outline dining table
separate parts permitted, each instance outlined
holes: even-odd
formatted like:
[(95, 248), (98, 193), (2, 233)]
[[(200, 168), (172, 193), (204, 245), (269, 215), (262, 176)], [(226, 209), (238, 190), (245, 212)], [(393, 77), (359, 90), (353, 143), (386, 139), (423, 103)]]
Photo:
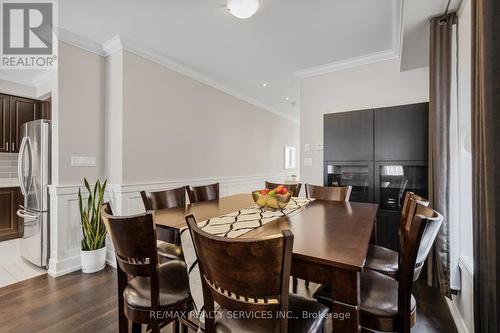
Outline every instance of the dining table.
[[(360, 332), (360, 274), (363, 270), (376, 219), (378, 205), (370, 203), (346, 202), (314, 200), (288, 214), (242, 234), (239, 238), (259, 238), (280, 233), (288, 228), (294, 235), (291, 269), (291, 276), (330, 287), (333, 304), (330, 314), (333, 332)], [(213, 200), (189, 204), (182, 208), (174, 208), (155, 210), (153, 216), (157, 229), (166, 229), (178, 234), (186, 225), (185, 216), (193, 213), (197, 221), (203, 221), (244, 209), (255, 205), (251, 194), (236, 194)]]

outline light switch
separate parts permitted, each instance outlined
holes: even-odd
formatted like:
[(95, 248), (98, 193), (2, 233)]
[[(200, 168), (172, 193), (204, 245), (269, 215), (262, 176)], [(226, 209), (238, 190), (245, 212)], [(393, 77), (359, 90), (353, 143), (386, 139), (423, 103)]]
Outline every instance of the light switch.
[(312, 158), (304, 158), (304, 166), (312, 166)]
[(310, 145), (306, 143), (305, 145), (304, 143), (304, 152), (309, 152), (310, 148)]
[(91, 157), (93, 156), (88, 157), (82, 156), (72, 156), (71, 159), (71, 166), (74, 167), (95, 167), (96, 165), (96, 157)]

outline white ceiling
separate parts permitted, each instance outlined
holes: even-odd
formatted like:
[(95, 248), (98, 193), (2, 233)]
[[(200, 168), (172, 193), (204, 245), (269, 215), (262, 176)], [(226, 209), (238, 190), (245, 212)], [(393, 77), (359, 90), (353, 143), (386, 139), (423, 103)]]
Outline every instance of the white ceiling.
[[(225, 0), (169, 0), (151, 1), (121, 0), (60, 0), (59, 5), (59, 26), (101, 44), (117, 34), (129, 38), (158, 51), (251, 99), (255, 100), (271, 109), (298, 119), (298, 106), (294, 107), (290, 103), (299, 99), (299, 81), (294, 72), (304, 69), (394, 48), (394, 21), (399, 18), (399, 0), (261, 0), (261, 9), (252, 19), (240, 20), (232, 16), (225, 10)], [(267, 87), (262, 87), (262, 83), (267, 83)]]
[(35, 86), (38, 80), (42, 79), (42, 77), (48, 72), (45, 70), (40, 70), (30, 69), (18, 70), (8, 69), (10, 70), (0, 69), (0, 79), (17, 83), (29, 86)]
[[(403, 39), (401, 66), (402, 70), (426, 66), (428, 55), (428, 40), (427, 23), (429, 17), (441, 13), (446, 4), (446, 0), (405, 0), (403, 9), (400, 0), (261, 0), (261, 10), (249, 20), (240, 20), (230, 15), (225, 9), (225, 0), (153, 0), (149, 1), (125, 0), (59, 0), (59, 26), (66, 30), (100, 44), (117, 35), (133, 40), (162, 54), (242, 96), (270, 110), (299, 119), (299, 79), (294, 73), (323, 68), (341, 68), (347, 64), (356, 64), (358, 59), (376, 59), (371, 55), (399, 54), (400, 40)], [(1, 70), (0, 78), (20, 83), (31, 84), (41, 75), (41, 71), (7, 71)], [(452, 0), (452, 8), (456, 8), (458, 0)]]

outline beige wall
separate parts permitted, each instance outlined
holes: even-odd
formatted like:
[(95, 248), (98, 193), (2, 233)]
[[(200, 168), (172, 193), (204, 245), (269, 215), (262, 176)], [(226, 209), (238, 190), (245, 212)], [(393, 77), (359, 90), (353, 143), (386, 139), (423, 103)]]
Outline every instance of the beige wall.
[[(335, 72), (302, 80), (301, 85), (301, 120), (300, 127), (301, 155), (300, 168), (302, 181), (323, 185), (323, 151), (315, 149), (317, 144), (323, 145), (323, 114), (414, 103), (428, 101), (428, 68), (422, 68), (410, 71), (400, 72), (399, 60), (391, 60), (378, 63)], [(313, 158), (313, 166), (304, 166), (303, 158)], [(310, 152), (303, 152), (304, 144), (310, 144)]]
[[(53, 106), (54, 116), (54, 158), (53, 181), (54, 185), (72, 185), (82, 183), (83, 176), (93, 180), (103, 175), (104, 165), (104, 59), (98, 55), (59, 41), (58, 87), (55, 97), (56, 101)], [(96, 167), (71, 167), (71, 156), (91, 156), (96, 157)]]
[(284, 172), (284, 145), (291, 145), (298, 148), (299, 138), (299, 125), (276, 115), (258, 108), (206, 85), (129, 52), (124, 51), (123, 59), (123, 184), (138, 183), (173, 180), (183, 180), (252, 175)]

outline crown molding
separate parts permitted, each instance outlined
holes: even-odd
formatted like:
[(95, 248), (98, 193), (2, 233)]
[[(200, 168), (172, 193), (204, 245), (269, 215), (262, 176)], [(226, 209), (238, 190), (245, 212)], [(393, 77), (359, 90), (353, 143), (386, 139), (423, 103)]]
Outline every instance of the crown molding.
[(327, 64), (313, 67), (297, 71), (293, 74), (298, 77), (302, 79), (318, 75), (326, 74), (332, 72), (348, 69), (361, 66), (375, 63), (397, 58), (399, 54), (393, 49), (377, 52), (370, 54), (352, 58)]
[(402, 27), (403, 8), (402, 1), (394, 1), (392, 11), (393, 9), (392, 32), (392, 48), (361, 56), (345, 59), (326, 64), (303, 69), (294, 72), (295, 76), (301, 79), (333, 72), (376, 63), (388, 60), (399, 58), (401, 53), (402, 43), (402, 33), (403, 25)]
[(102, 44), (95, 42), (90, 39), (74, 33), (70, 31), (60, 27), (56, 27), (56, 35), (58, 40), (71, 45), (85, 50), (96, 54), (101, 56), (105, 56)]

